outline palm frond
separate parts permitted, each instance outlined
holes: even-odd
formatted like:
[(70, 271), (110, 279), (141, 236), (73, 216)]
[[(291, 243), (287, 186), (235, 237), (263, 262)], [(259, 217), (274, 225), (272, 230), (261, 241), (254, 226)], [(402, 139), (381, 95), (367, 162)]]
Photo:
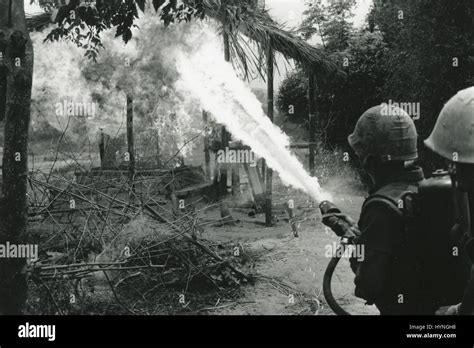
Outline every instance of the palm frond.
[[(236, 56), (245, 72), (250, 65), (263, 76), (265, 75), (265, 65), (260, 63), (265, 62), (264, 57), (268, 43), (276, 51), (281, 53), (288, 60), (293, 59), (307, 69), (313, 71), (319, 75), (327, 76), (333, 74), (343, 74), (342, 70), (336, 66), (327, 54), (322, 50), (309, 44), (291, 31), (285, 30), (282, 26), (272, 19), (267, 10), (258, 6), (252, 6), (253, 1), (211, 0), (204, 0), (204, 7), (207, 16), (216, 20), (222, 24), (222, 30), (226, 31), (232, 39), (232, 51), (237, 53)], [(242, 35), (252, 40), (256, 44), (254, 49), (249, 44), (242, 45)]]
[(47, 13), (38, 13), (40, 14), (26, 15), (26, 17), (28, 30), (31, 32), (34, 31), (39, 31), (51, 24), (51, 15)]

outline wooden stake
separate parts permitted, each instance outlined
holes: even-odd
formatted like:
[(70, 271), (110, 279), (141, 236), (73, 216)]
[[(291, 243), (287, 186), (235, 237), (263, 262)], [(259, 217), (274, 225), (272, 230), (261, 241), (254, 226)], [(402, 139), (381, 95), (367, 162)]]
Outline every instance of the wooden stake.
[(209, 141), (209, 135), (207, 131), (208, 123), (208, 115), (206, 111), (203, 111), (202, 114), (204, 127), (206, 127), (206, 131), (204, 135), (204, 146), (205, 166), (205, 173), (209, 181), (211, 178), (210, 156)]
[(132, 190), (133, 188), (133, 182), (135, 175), (136, 169), (135, 156), (134, 141), (133, 118), (133, 97), (129, 94), (127, 94), (127, 142), (129, 158), (129, 179), (132, 183)]
[(315, 73), (313, 68), (309, 68), (309, 86), (308, 90), (309, 112), (309, 163), (310, 176), (315, 176), (315, 158), (316, 126), (316, 88)]
[[(224, 163), (221, 163), (220, 168), (219, 195), (219, 200), (227, 194), (227, 170), (228, 166)], [(225, 30), (223, 34), (224, 44), (224, 57), (227, 62), (230, 62), (231, 59), (230, 54), (230, 45), (229, 36)], [(224, 126), (222, 128), (220, 148), (224, 150), (229, 146), (230, 137), (229, 133)]]
[[(267, 92), (268, 112), (268, 116), (273, 123), (274, 103), (274, 54), (271, 39), (269, 39), (267, 50)], [(265, 223), (267, 227), (271, 227), (273, 222), (272, 211), (272, 191), (273, 175), (273, 171), (270, 167), (266, 167), (265, 170), (266, 194), (265, 207)]]

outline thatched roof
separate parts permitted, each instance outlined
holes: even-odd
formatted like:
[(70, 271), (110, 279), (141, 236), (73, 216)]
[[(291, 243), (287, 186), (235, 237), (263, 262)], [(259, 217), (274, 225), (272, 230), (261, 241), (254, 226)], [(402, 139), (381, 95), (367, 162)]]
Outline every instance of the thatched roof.
[(51, 22), (51, 18), (50, 14), (46, 13), (41, 13), (37, 14), (31, 15), (26, 15), (27, 25), (29, 31), (38, 31), (43, 29), (48, 26)]
[[(287, 59), (293, 59), (307, 69), (313, 69), (318, 76), (326, 76), (332, 74), (343, 74), (342, 70), (334, 64), (324, 51), (311, 45), (273, 20), (266, 10), (251, 0), (203, 0), (204, 7), (206, 16), (226, 25), (222, 25), (221, 29), (229, 34), (231, 52), (246, 73), (250, 70), (255, 70), (265, 77), (265, 51), (270, 40), (273, 49), (281, 53)], [(40, 14), (27, 17), (28, 27), (30, 31), (42, 29), (50, 23), (50, 14)], [(253, 43), (249, 43), (249, 38)]]
[[(306, 68), (314, 69), (317, 74), (327, 75), (333, 73), (342, 73), (341, 69), (334, 64), (323, 50), (309, 44), (294, 33), (285, 29), (272, 18), (265, 9), (257, 5), (252, 5), (252, 0), (248, 1), (245, 12), (235, 15), (235, 8), (230, 8), (226, 6), (233, 0), (204, 0), (205, 9), (208, 16), (217, 20), (222, 23), (229, 23), (221, 28), (228, 33), (232, 40), (232, 46), (235, 55), (242, 59), (242, 55), (246, 55), (247, 60), (256, 60), (261, 61), (266, 48), (270, 40), (273, 49), (281, 53), (288, 59), (293, 59), (302, 65)], [(244, 52), (252, 49), (248, 46), (243, 46), (241, 43), (242, 35), (246, 36), (257, 44), (259, 51), (249, 55)]]

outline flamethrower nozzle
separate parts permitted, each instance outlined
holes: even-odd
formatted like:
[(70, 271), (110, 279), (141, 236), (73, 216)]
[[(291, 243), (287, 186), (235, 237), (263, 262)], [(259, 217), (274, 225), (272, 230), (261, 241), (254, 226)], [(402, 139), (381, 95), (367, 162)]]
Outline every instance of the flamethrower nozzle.
[(334, 214), (339, 214), (341, 213), (340, 209), (336, 207), (336, 205), (329, 201), (324, 201), (320, 203), (319, 207), (322, 214), (324, 215), (333, 213)]

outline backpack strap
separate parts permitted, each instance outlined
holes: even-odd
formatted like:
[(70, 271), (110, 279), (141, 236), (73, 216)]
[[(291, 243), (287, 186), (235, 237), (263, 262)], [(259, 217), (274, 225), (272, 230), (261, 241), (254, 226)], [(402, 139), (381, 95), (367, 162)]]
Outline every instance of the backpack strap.
[(383, 187), (373, 194), (365, 201), (362, 210), (363, 211), (373, 206), (384, 206), (402, 222), (403, 230), (399, 236), (400, 242), (395, 252), (396, 255), (401, 255), (401, 253), (412, 249), (414, 243), (413, 240), (417, 236), (418, 224), (418, 208), (417, 200), (418, 186), (416, 185), (405, 183), (392, 183)]
[(382, 205), (388, 207), (391, 212), (403, 219), (413, 220), (417, 213), (416, 204), (416, 195), (418, 191), (418, 186), (405, 183), (392, 183), (383, 187), (367, 198), (363, 205), (362, 209), (364, 210), (373, 205)]

